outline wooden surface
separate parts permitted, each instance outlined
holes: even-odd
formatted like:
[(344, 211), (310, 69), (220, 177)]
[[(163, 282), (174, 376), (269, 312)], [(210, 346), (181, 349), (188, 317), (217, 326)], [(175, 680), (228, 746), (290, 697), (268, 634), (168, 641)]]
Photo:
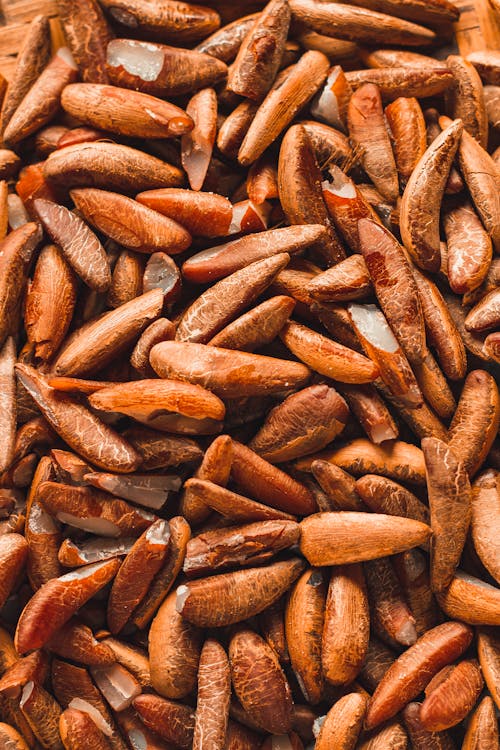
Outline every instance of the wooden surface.
[[(57, 18), (56, 4), (55, 0), (0, 0), (0, 73), (9, 80), (15, 65), (15, 56), (23, 41), (25, 33), (25, 26), (36, 15), (40, 13), (46, 14), (53, 18), (52, 26), (53, 38), (56, 48), (61, 37), (61, 33)], [(500, 16), (493, 12), (488, 0), (453, 0), (462, 11), (460, 19), (455, 25), (455, 38), (458, 49), (463, 56), (473, 51), (485, 49), (500, 49)]]

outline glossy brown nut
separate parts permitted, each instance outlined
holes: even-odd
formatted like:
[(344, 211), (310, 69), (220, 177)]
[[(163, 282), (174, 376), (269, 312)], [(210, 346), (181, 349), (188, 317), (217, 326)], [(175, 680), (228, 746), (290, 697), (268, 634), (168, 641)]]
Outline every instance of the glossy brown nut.
[(375, 473), (399, 481), (409, 482), (413, 484), (421, 485), (425, 483), (425, 464), (421, 450), (410, 444), (400, 441), (396, 441), (382, 445), (375, 445), (365, 438), (358, 438), (334, 450), (324, 451), (318, 455), (299, 460), (296, 466), (300, 470), (310, 470), (311, 463), (318, 458), (324, 459), (357, 476), (361, 476), (367, 473)]
[(216, 136), (217, 122), (217, 99), (215, 90), (211, 88), (204, 88), (193, 95), (189, 101), (186, 110), (187, 115), (191, 118), (194, 124), (193, 129), (183, 134), (181, 142), (181, 159), (182, 165), (187, 174), (191, 190), (201, 190), (209, 168)]
[(482, 89), (482, 83), (478, 73), (471, 62), (459, 55), (449, 55), (446, 62), (455, 77), (455, 83), (448, 93), (448, 106), (453, 118), (462, 120), (465, 130), (471, 134), (482, 146), (486, 148), (488, 132), (487, 117)]
[(253, 351), (272, 342), (279, 333), (289, 318), (295, 306), (295, 300), (285, 295), (278, 295), (263, 302), (230, 323), (211, 339), (208, 343), (214, 346), (245, 351)]
[(28, 338), (35, 346), (35, 355), (42, 360), (49, 360), (58, 349), (66, 334), (70, 324), (76, 301), (76, 278), (69, 265), (57, 247), (53, 245), (48, 245), (42, 249), (39, 255), (33, 279), (28, 288), (24, 317)]
[(281, 391), (292, 384), (296, 386), (304, 385), (309, 377), (309, 369), (301, 364), (259, 355), (208, 346), (201, 344), (175, 341), (156, 344), (151, 351), (150, 360), (154, 370), (162, 377), (172, 377), (202, 385), (216, 394), (228, 398), (237, 398), (241, 396), (261, 395)]
[(201, 750), (205, 747), (209, 750), (219, 750), (224, 746), (226, 735), (229, 713), (229, 706), (231, 691), (231, 677), (229, 660), (223, 647), (215, 639), (208, 639), (205, 643), (201, 653), (198, 674), (198, 696), (193, 741), (193, 750)]
[(86, 665), (109, 665), (115, 661), (115, 656), (111, 648), (106, 644), (98, 641), (94, 636), (90, 628), (74, 618), (58, 630), (56, 635), (47, 642), (47, 649), (59, 656)]
[[(395, 102), (399, 97), (409, 98), (413, 97), (420, 98), (441, 94), (452, 86), (454, 82), (453, 74), (443, 65), (435, 64), (431, 57), (431, 64), (414, 68), (407, 66), (382, 67), (378, 69), (353, 71), (349, 71), (346, 75), (347, 80), (354, 90), (367, 83), (372, 83), (379, 87), (383, 101)], [(423, 133), (424, 129), (419, 132)]]
[(150, 253), (162, 250), (171, 254), (182, 252), (191, 244), (191, 237), (185, 229), (175, 222), (159, 214), (129, 198), (119, 194), (92, 188), (80, 188), (71, 190), (71, 196), (79, 210), (90, 224), (122, 245), (138, 252)]
[(182, 516), (176, 516), (169, 520), (170, 534), (170, 542), (168, 556), (164, 564), (155, 577), (146, 595), (135, 611), (133, 617), (134, 624), (140, 628), (144, 628), (151, 620), (168, 593), (182, 567), (188, 540), (190, 536), (190, 527)]
[(293, 67), (280, 87), (271, 90), (257, 111), (238, 152), (238, 161), (246, 167), (255, 161), (291, 121), (298, 111), (309, 101), (319, 88), (325, 79), (328, 71), (328, 60), (321, 52), (309, 51), (302, 55), (297, 64)]
[(412, 702), (407, 705), (402, 714), (405, 726), (414, 747), (418, 750), (448, 750), (452, 750), (455, 746), (448, 732), (432, 732), (427, 730), (423, 725), (420, 717), (421, 707), (421, 703)]
[(500, 420), (500, 400), (496, 383), (490, 374), (483, 370), (474, 370), (468, 374), (457, 408), (450, 427), (450, 448), (460, 457), (470, 475), (475, 474), (483, 463), (492, 445)]
[(290, 257), (287, 253), (282, 253), (257, 261), (226, 277), (204, 292), (183, 314), (176, 331), (176, 340), (185, 342), (206, 343), (245, 308), (253, 302), (272, 282), (277, 274), (288, 264)]
[(492, 245), (491, 240), (470, 204), (466, 203), (446, 212), (444, 219), (444, 227), (447, 241), (448, 255), (447, 260), (448, 276), (451, 288), (456, 294), (464, 294), (477, 288), (484, 280), (488, 272), (492, 257)]
[(246, 446), (233, 439), (232, 452), (231, 477), (238, 487), (248, 495), (254, 495), (267, 504), (286, 512), (292, 513), (296, 515), (306, 515), (316, 510), (316, 503), (312, 494), (304, 485), (277, 467), (264, 460), (256, 453)]
[(37, 499), (46, 511), (62, 522), (66, 522), (74, 527), (111, 537), (126, 536), (138, 536), (149, 527), (155, 518), (151, 513), (134, 507), (122, 500), (115, 499), (114, 503), (110, 504), (108, 494), (86, 487), (77, 487), (51, 482), (41, 482), (37, 490)]
[(133, 611), (140, 603), (146, 594), (150, 584), (156, 574), (162, 566), (168, 553), (170, 534), (168, 523), (162, 519), (158, 519), (141, 535), (127, 555), (114, 579), (108, 600), (107, 615), (108, 624), (112, 633), (116, 634), (125, 626)]
[(21, 298), (27, 282), (28, 269), (35, 250), (41, 239), (38, 226), (34, 222), (30, 222), (10, 233), (0, 244), (0, 269), (2, 282), (0, 282), (0, 301), (2, 312), (0, 319), (0, 340), (3, 346), (5, 338), (9, 335), (17, 332), (17, 327), (19, 322)]
[(326, 228), (326, 240), (316, 246), (329, 265), (337, 263), (345, 257), (345, 252), (332, 224), (322, 197), (320, 169), (315, 157), (311, 141), (304, 127), (300, 124), (289, 127), (281, 143), (278, 167), (278, 186), (281, 205), (289, 222), (294, 225), (314, 222)]
[[(225, 488), (229, 479), (233, 454), (233, 448), (231, 438), (227, 435), (221, 435), (213, 441), (207, 449), (200, 465), (193, 474), (194, 478), (210, 481)], [(211, 509), (206, 503), (199, 499), (199, 494), (196, 490), (192, 491), (189, 487), (184, 487), (180, 508), (184, 516), (191, 524), (195, 525), (207, 519), (211, 513)]]
[(365, 725), (371, 729), (393, 716), (420, 692), (440, 669), (450, 663), (466, 650), (472, 639), (472, 630), (466, 625), (456, 622), (447, 622), (432, 629), (422, 636), (417, 642), (401, 655), (387, 671), (376, 689), (370, 702)]
[(427, 507), (409, 490), (403, 486), (387, 478), (374, 474), (366, 474), (355, 482), (354, 489), (364, 503), (374, 512), (406, 517), (428, 523), (429, 519), (429, 512)]
[[(227, 72), (226, 65), (213, 57), (188, 49), (182, 49), (159, 44), (128, 39), (114, 39), (107, 45), (106, 58), (106, 73), (110, 82), (114, 85), (166, 99), (195, 91), (201, 88), (214, 85), (224, 78)], [(150, 73), (145, 75), (143, 65), (144, 58), (148, 59)]]
[(286, 637), (291, 664), (305, 698), (312, 703), (317, 703), (321, 700), (324, 686), (322, 663), (322, 650), (321, 643), (324, 619), (327, 588), (323, 572), (319, 569), (309, 569), (303, 573), (294, 586), (290, 594), (286, 610), (285, 627)]
[(98, 750), (110, 750), (111, 746), (107, 738), (98, 728), (90, 716), (86, 713), (73, 708), (68, 708), (61, 714), (59, 722), (59, 730), (65, 750), (83, 750), (89, 742)]
[(59, 110), (62, 93), (67, 85), (76, 81), (78, 70), (68, 48), (61, 48), (47, 66), (34, 81), (7, 124), (3, 133), (3, 139), (7, 147), (16, 145), (50, 121)]
[(360, 250), (363, 256), (380, 304), (396, 337), (411, 362), (424, 360), (426, 349), (424, 318), (417, 287), (412, 272), (412, 268), (404, 250), (395, 240), (392, 234), (382, 226), (368, 219), (361, 219), (358, 223)]
[(302, 325), (292, 321), (286, 324), (280, 333), (280, 337), (283, 342), (290, 350), (294, 354), (306, 364), (317, 372), (330, 378), (349, 383), (362, 383), (374, 381), (379, 373), (378, 367), (373, 361), (354, 351)]
[(228, 233), (232, 218), (232, 206), (228, 199), (220, 195), (172, 187), (164, 187), (163, 189), (151, 190), (137, 194), (136, 200), (154, 210), (176, 220), (188, 230), (192, 235), (201, 236), (220, 236)]
[(94, 83), (108, 83), (108, 77), (105, 69), (106, 49), (112, 38), (112, 33), (107, 24), (102, 11), (96, 0), (78, 0), (74, 3), (70, 0), (58, 0), (57, 8), (68, 44), (84, 81)]
[(190, 577), (206, 574), (230, 567), (245, 567), (269, 560), (278, 552), (297, 543), (299, 536), (299, 525), (292, 521), (269, 520), (203, 532), (189, 541), (187, 547), (183, 570)]
[(294, 254), (320, 241), (326, 233), (324, 227), (319, 225), (302, 225), (270, 230), (249, 235), (197, 253), (184, 263), (182, 267), (183, 277), (188, 281), (196, 283), (204, 283), (225, 277), (259, 260), (273, 256), (280, 253)]
[(120, 306), (115, 310), (104, 314), (96, 320), (88, 322), (68, 336), (64, 344), (58, 353), (51, 367), (53, 374), (61, 376), (79, 376), (91, 374), (108, 364), (122, 351), (134, 341), (137, 336), (153, 321), (160, 315), (163, 303), (163, 296), (160, 290), (155, 289), (138, 296)]
[(492, 468), (481, 473), (474, 483), (472, 494), (472, 511), (471, 528), (474, 547), (483, 564), (493, 577), (498, 581), (500, 577), (500, 571), (497, 565), (498, 556), (496, 550), (498, 543), (498, 536), (496, 532), (497, 505), (500, 500), (498, 477), (498, 472)]
[(388, 644), (396, 648), (412, 646), (417, 639), (416, 623), (407, 603), (391, 562), (391, 558), (384, 557), (364, 563), (364, 567), (370, 603), (370, 612), (372, 628), (376, 635)]
[(44, 227), (52, 239), (60, 249), (66, 260), (80, 278), (89, 286), (97, 291), (102, 292), (107, 290), (111, 283), (111, 274), (108, 260), (105, 251), (97, 237), (83, 221), (77, 215), (61, 205), (40, 198), (34, 201), (34, 207)]
[(71, 572), (44, 585), (31, 600), (21, 615), (16, 633), (16, 647), (19, 653), (24, 653), (44, 645), (59, 627), (65, 624), (76, 611), (92, 596), (112, 579), (119, 567), (119, 563), (116, 559), (82, 568), (75, 572)]
[[(62, 394), (57, 395), (36, 370), (25, 365), (17, 364), (16, 369), (17, 377), (33, 398), (55, 432), (65, 439), (68, 445), (97, 466), (106, 470), (126, 473), (137, 468), (141, 460), (139, 455), (127, 441), (98, 419), (83, 405)], [(93, 442), (87, 439), (88, 431), (95, 436)]]
[(440, 606), (448, 616), (458, 618), (473, 625), (497, 625), (500, 621), (500, 598), (498, 588), (476, 577), (458, 570), (448, 588), (442, 592), (437, 592), (436, 597)]
[(98, 411), (125, 414), (149, 426), (174, 433), (187, 434), (210, 434), (220, 431), (225, 412), (224, 404), (214, 395), (201, 387), (180, 381), (151, 379), (120, 384), (99, 390), (89, 397), (89, 404)]
[(463, 746), (463, 750), (478, 750), (482, 745), (486, 750), (493, 749), (499, 740), (498, 733), (498, 725), (495, 712), (494, 704), (491, 697), (487, 696), (482, 699), (477, 708), (469, 720)]
[(106, 142), (85, 142), (80, 144), (67, 146), (52, 153), (44, 164), (43, 170), (44, 176), (50, 184), (62, 186), (66, 188), (81, 187), (93, 187), (127, 193), (163, 188), (169, 189), (182, 184), (183, 176), (181, 170), (154, 157), (124, 145)]
[(86, 124), (105, 130), (109, 130), (118, 134), (146, 138), (160, 138), (177, 136), (190, 131), (193, 127), (193, 120), (180, 108), (149, 95), (130, 91), (117, 87), (100, 84), (83, 83), (66, 86), (61, 99), (62, 106), (67, 112)]
[(167, 597), (161, 605), (151, 625), (149, 636), (149, 648), (151, 675), (151, 681), (154, 688), (160, 695), (173, 700), (185, 698), (195, 687), (199, 659), (201, 651), (202, 633), (178, 614), (175, 609), (176, 595), (173, 591)]
[(161, 698), (153, 694), (143, 694), (134, 699), (133, 705), (143, 723), (164, 740), (186, 750), (192, 746), (195, 719), (193, 710), (188, 706)]
[(321, 656), (324, 676), (329, 683), (335, 685), (345, 685), (350, 683), (357, 677), (365, 658), (368, 646), (370, 623), (367, 592), (362, 567), (358, 564), (339, 566), (333, 570), (330, 579), (325, 609)]
[(249, 447), (265, 459), (273, 463), (278, 463), (292, 460), (306, 454), (320, 450), (341, 433), (348, 419), (349, 411), (345, 402), (334, 389), (324, 385), (316, 385), (295, 393), (270, 412), (259, 431), (250, 442)]
[(333, 267), (313, 278), (309, 285), (309, 291), (314, 298), (323, 302), (334, 301), (343, 301), (366, 298), (372, 290), (370, 277), (364, 261), (361, 255), (355, 254), (337, 264)]
[(190, 498), (204, 504), (227, 518), (240, 523), (248, 523), (256, 521), (279, 520), (294, 520), (294, 516), (243, 496), (209, 481), (193, 478), (186, 481), (185, 488), (190, 494)]
[(439, 623), (439, 612), (431, 589), (429, 567), (426, 556), (419, 550), (415, 548), (399, 555), (394, 558), (394, 566), (405, 596), (415, 620), (416, 631), (419, 636)]
[(49, 21), (48, 16), (39, 14), (34, 17), (29, 26), (22, 46), (16, 60), (16, 65), (4, 98), (2, 105), (0, 121), (0, 130), (2, 134), (15, 111), (33, 84), (42, 72), (49, 61), (50, 56)]
[[(442, 731), (458, 724), (471, 710), (480, 695), (483, 685), (483, 681), (479, 667), (476, 661), (471, 659), (462, 661), (452, 669), (433, 690), (429, 685), (429, 691), (421, 707), (420, 716), (423, 726), (427, 729), (433, 731)], [(435, 679), (440, 678), (438, 673)]]
[[(203, 627), (216, 627), (240, 622), (248, 617), (259, 613), (280, 598), (298, 577), (304, 568), (304, 562), (297, 557), (260, 568), (252, 568), (193, 581), (181, 586), (177, 590), (177, 609), (184, 618), (196, 625)], [(216, 609), (213, 605), (213, 601), (219, 601)], [(232, 592), (238, 592), (238, 596), (233, 596)], [(265, 579), (262, 575), (263, 570), (266, 574)]]
[(291, 730), (292, 714), (292, 699), (290, 687), (273, 651), (260, 636), (249, 629), (241, 629), (232, 638), (229, 645), (229, 655), (233, 687), (243, 707), (258, 724), (273, 734), (282, 734)]
[(400, 213), (400, 226), (403, 243), (418, 266), (429, 271), (437, 271), (440, 263), (439, 230), (439, 210), (448, 174), (460, 141), (463, 125), (460, 120), (455, 120), (429, 146), (418, 162), (404, 190)]
[(380, 92), (376, 85), (368, 83), (361, 86), (353, 95), (349, 103), (348, 114), (348, 127), (351, 138), (362, 151), (361, 162), (365, 170), (382, 195), (394, 204), (399, 194), (397, 173), (393, 153), (385, 123)]

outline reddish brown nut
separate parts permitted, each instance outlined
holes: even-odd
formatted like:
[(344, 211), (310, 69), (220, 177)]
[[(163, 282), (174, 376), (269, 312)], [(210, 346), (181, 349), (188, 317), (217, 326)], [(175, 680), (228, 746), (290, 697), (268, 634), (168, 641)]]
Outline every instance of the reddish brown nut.
[(282, 734), (291, 730), (292, 714), (292, 700), (291, 691), (285, 676), (273, 651), (260, 636), (248, 629), (241, 628), (231, 639), (229, 647), (229, 655), (232, 681), (237, 696), (244, 708), (259, 726), (274, 734)]
[(65, 750), (82, 750), (90, 744), (97, 750), (110, 750), (111, 746), (106, 736), (102, 733), (88, 714), (73, 708), (67, 708), (61, 715), (59, 721), (59, 730)]
[(278, 463), (292, 460), (308, 453), (320, 450), (341, 433), (348, 419), (349, 413), (346, 403), (333, 388), (318, 385), (309, 387), (290, 396), (280, 405), (270, 412), (262, 427), (249, 444), (251, 448), (263, 458), (273, 463)]
[(495, 380), (485, 370), (474, 370), (467, 376), (457, 409), (450, 426), (450, 448), (460, 457), (470, 475), (474, 475), (483, 463), (492, 445), (500, 420), (500, 398)]
[[(268, 606), (278, 600), (298, 577), (304, 568), (304, 562), (298, 558), (291, 558), (290, 560), (274, 563), (263, 568), (251, 568), (198, 580), (181, 585), (177, 590), (177, 611), (190, 622), (201, 627), (209, 627), (234, 624), (262, 611)], [(218, 606), (214, 609), (213, 602), (218, 600)], [(266, 575), (262, 575), (263, 570)]]
[(368, 728), (372, 728), (393, 716), (420, 692), (438, 671), (458, 657), (466, 650), (472, 639), (472, 630), (466, 625), (456, 622), (447, 622), (432, 629), (419, 638), (417, 642), (401, 655), (387, 671), (375, 691), (369, 705), (365, 724)]
[(48, 641), (58, 628), (65, 624), (78, 609), (113, 578), (119, 567), (119, 561), (116, 559), (83, 567), (52, 580), (39, 589), (23, 611), (19, 620), (16, 633), (16, 647), (19, 653), (25, 653), (42, 646)]
[(160, 605), (167, 595), (182, 567), (187, 544), (191, 533), (188, 523), (180, 516), (175, 516), (169, 520), (170, 537), (169, 553), (166, 562), (155, 577), (144, 599), (138, 607), (133, 616), (133, 622), (142, 629), (152, 618)]
[(57, 632), (46, 644), (47, 649), (59, 656), (88, 666), (99, 665), (109, 665), (115, 661), (115, 656), (111, 648), (106, 644), (98, 641), (94, 636), (90, 628), (74, 618), (61, 628)]
[(471, 710), (480, 695), (483, 685), (483, 681), (479, 667), (475, 660), (464, 660), (454, 667), (439, 682), (440, 674), (439, 672), (434, 679), (438, 684), (434, 687), (430, 684), (420, 711), (421, 722), (426, 729), (433, 731), (442, 731), (458, 724)]
[(254, 24), (243, 39), (235, 61), (231, 67), (228, 79), (228, 88), (235, 93), (245, 97), (259, 101), (265, 96), (272, 84), (278, 70), (284, 50), (291, 14), (289, 4), (283, 0), (272, 0), (256, 20)]
[[(200, 88), (213, 85), (225, 77), (227, 69), (224, 63), (210, 56), (191, 50), (129, 39), (114, 39), (108, 43), (106, 54), (106, 73), (110, 82), (117, 86), (133, 89), (161, 98), (168, 98), (192, 92)], [(152, 74), (144, 69), (144, 57), (148, 60)]]
[(357, 676), (364, 661), (368, 646), (370, 621), (366, 588), (362, 567), (358, 564), (340, 566), (332, 571), (325, 606), (321, 656), (324, 676), (329, 683), (336, 685), (345, 685), (351, 683)]
[(293, 521), (264, 521), (203, 532), (189, 541), (187, 546), (183, 569), (186, 574), (191, 577), (200, 575), (235, 566), (245, 567), (268, 560), (281, 550), (291, 546), (297, 542), (299, 537), (299, 526)]
[(60, 106), (62, 93), (67, 85), (72, 83), (76, 80), (78, 71), (71, 54), (67, 48), (61, 48), (43, 71), (33, 83), (12, 115), (3, 133), (3, 140), (7, 146), (15, 146), (49, 122), (58, 111)]
[(322, 697), (324, 685), (323, 676), (321, 643), (325, 610), (326, 595), (327, 591), (324, 574), (320, 569), (309, 569), (303, 573), (291, 591), (286, 610), (285, 627), (286, 637), (291, 664), (305, 698), (311, 703), (318, 703)]
[(183, 618), (176, 610), (176, 593), (172, 592), (165, 599), (152, 622), (149, 634), (149, 648), (151, 675), (151, 682), (154, 688), (160, 695), (173, 700), (185, 698), (195, 687), (199, 660), (201, 651), (202, 631)]
[(107, 617), (110, 630), (115, 634), (123, 628), (131, 616), (133, 611), (144, 597), (152, 580), (163, 564), (168, 551), (170, 533), (168, 522), (158, 518), (144, 533), (136, 542), (123, 562), (113, 582), (108, 602)]
[(237, 398), (241, 396), (262, 395), (280, 391), (292, 384), (296, 386), (304, 385), (309, 377), (309, 369), (302, 364), (244, 352), (235, 352), (231, 350), (195, 343), (177, 342), (165, 342), (155, 345), (151, 351), (150, 360), (155, 371), (162, 377), (179, 379), (202, 385), (218, 395), (228, 398)]
[(389, 137), (385, 123), (380, 92), (376, 85), (368, 83), (360, 87), (351, 98), (348, 109), (348, 125), (351, 138), (362, 151), (361, 161), (365, 170), (382, 195), (394, 204), (399, 194), (396, 166)]
[(364, 568), (370, 604), (370, 612), (372, 628), (375, 634), (385, 642), (396, 648), (413, 645), (417, 639), (416, 622), (406, 600), (390, 559), (386, 557), (366, 562)]
[(454, 120), (428, 148), (418, 162), (405, 188), (401, 204), (400, 217), (401, 235), (405, 246), (418, 266), (429, 271), (437, 271), (440, 263), (439, 230), (439, 209), (449, 171), (460, 141), (463, 126), (461, 120)]
[(412, 702), (407, 705), (403, 712), (404, 724), (413, 745), (418, 750), (452, 750), (455, 746), (448, 732), (432, 732), (427, 730), (423, 725), (420, 717), (421, 707), (421, 703)]
[(70, 114), (86, 124), (122, 135), (144, 138), (161, 138), (179, 136), (193, 129), (193, 120), (182, 110), (176, 106), (149, 95), (103, 84), (78, 83), (65, 87), (61, 100), (62, 107)]
[(250, 449), (237, 441), (232, 440), (232, 448), (231, 477), (239, 488), (248, 495), (257, 497), (263, 502), (280, 510), (297, 515), (305, 515), (316, 510), (316, 503), (312, 494), (304, 485), (283, 471), (263, 459)]
[(299, 124), (290, 127), (285, 135), (280, 150), (278, 166), (278, 189), (281, 205), (288, 220), (293, 226), (313, 222), (326, 228), (323, 241), (317, 244), (317, 250), (324, 258), (328, 265), (334, 264), (345, 258), (345, 252), (332, 224), (322, 197), (321, 180), (321, 172), (314, 153), (312, 143), (304, 127)]
[(185, 488), (190, 494), (191, 499), (195, 499), (198, 504), (204, 504), (227, 518), (240, 523), (245, 523), (255, 521), (278, 520), (294, 520), (294, 516), (243, 496), (209, 481), (192, 478), (186, 481)]
[(186, 750), (192, 746), (195, 718), (192, 709), (188, 706), (163, 699), (153, 694), (143, 694), (134, 699), (133, 705), (139, 716), (146, 726), (166, 741)]
[(455, 576), (447, 589), (435, 595), (440, 606), (448, 616), (459, 618), (463, 621), (475, 625), (497, 625), (500, 621), (500, 594), (498, 588), (470, 574), (457, 570)]

